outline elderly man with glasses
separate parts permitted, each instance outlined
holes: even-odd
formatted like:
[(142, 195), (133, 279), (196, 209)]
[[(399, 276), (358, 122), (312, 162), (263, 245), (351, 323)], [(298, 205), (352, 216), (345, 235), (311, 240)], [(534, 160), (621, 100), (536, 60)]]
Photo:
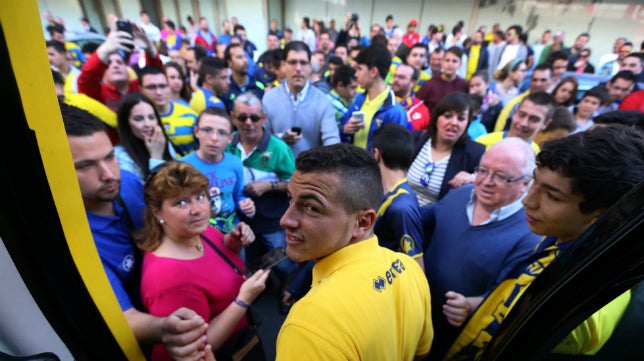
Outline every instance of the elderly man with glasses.
[(526, 142), (518, 138), (507, 138), (494, 145), (484, 154), (476, 171), (474, 183), (451, 191), (435, 205), (421, 208), (425, 232), (424, 261), (426, 274), (431, 285), (432, 311), (436, 337), (430, 355), (441, 357), (457, 335), (464, 320), (480, 303), (483, 295), (505, 276), (507, 272), (530, 255), (540, 238), (530, 231), (521, 202), (531, 183), (535, 160), (534, 152)]
[[(256, 211), (252, 218), (244, 214), (239, 214), (241, 220), (250, 225), (256, 236), (256, 242), (248, 249), (247, 261), (251, 261), (265, 251), (269, 251), (279, 247), (286, 247), (286, 236), (285, 231), (279, 224), (280, 219), (289, 206), (288, 198), (286, 192), (288, 183), (295, 168), (295, 160), (290, 147), (283, 141), (277, 137), (270, 134), (265, 128), (267, 115), (262, 109), (261, 101), (253, 92), (247, 92), (236, 97), (232, 117), (233, 124), (237, 130), (233, 135), (231, 142), (226, 146), (226, 151), (242, 159), (243, 165), (244, 195), (253, 200)], [(298, 266), (289, 260), (284, 260), (277, 265), (278, 276), (284, 281)]]

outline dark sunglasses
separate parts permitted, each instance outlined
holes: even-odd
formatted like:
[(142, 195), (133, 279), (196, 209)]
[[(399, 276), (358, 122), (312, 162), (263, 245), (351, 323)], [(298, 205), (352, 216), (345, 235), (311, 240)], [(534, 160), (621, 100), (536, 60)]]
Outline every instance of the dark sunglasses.
[(248, 114), (242, 113), (238, 115), (237, 114), (236, 119), (239, 121), (243, 123), (244, 122), (248, 119), (250, 118), (253, 123), (259, 122), (261, 119), (261, 117), (257, 115), (253, 114)]

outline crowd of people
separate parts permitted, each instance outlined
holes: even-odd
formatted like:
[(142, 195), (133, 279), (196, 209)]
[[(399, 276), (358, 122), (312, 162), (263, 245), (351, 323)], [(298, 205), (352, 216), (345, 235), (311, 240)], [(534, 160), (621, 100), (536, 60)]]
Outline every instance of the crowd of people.
[[(534, 262), (549, 263), (602, 215), (619, 198), (644, 179), (644, 53), (622, 36), (596, 66), (588, 62), (590, 33), (579, 34), (569, 48), (561, 31), (545, 31), (537, 44), (530, 45), (521, 25), (482, 27), (467, 35), (462, 21), (447, 32), (444, 24), (430, 25), (424, 37), (417, 30), (419, 21), (411, 18), (404, 29), (395, 24), (393, 15), (363, 31), (358, 13), (348, 13), (340, 26), (304, 17), (297, 32), (271, 21), (266, 37), (267, 50), (260, 55), (237, 17), (223, 22), (220, 32), (211, 29), (207, 18), (188, 19), (185, 27), (165, 17), (160, 30), (142, 10), (140, 24), (110, 17), (111, 26), (103, 44), (80, 48), (66, 41), (64, 25), (48, 14), (48, 55), (88, 219), (101, 260), (128, 323), (141, 345), (152, 345), (152, 360), (229, 360), (240, 351), (253, 349), (254, 329), (247, 309), (265, 288), (269, 274), (282, 288), (279, 310), (288, 316), (276, 341), (277, 359), (457, 360), (474, 358), (486, 345), (476, 335), (495, 332), (485, 317), (490, 303), (502, 297), (527, 274)], [(561, 353), (588, 353), (601, 348), (606, 338), (571, 339)], [(288, 258), (247, 275), (244, 266), (284, 250)], [(595, 72), (607, 80), (583, 92), (575, 74)]]

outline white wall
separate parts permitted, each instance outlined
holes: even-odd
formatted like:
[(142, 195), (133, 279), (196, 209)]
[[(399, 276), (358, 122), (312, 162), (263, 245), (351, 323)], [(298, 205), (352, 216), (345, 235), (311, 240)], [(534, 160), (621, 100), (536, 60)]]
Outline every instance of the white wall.
[(597, 66), (598, 60), (601, 55), (610, 51), (614, 40), (619, 36), (627, 36), (634, 44), (634, 49), (639, 49), (639, 45), (644, 39), (644, 6), (640, 0), (626, 0), (595, 4), (590, 0), (573, 1), (570, 5), (559, 1), (518, 0), (497, 0), (494, 5), (488, 5), (480, 8), (473, 24), (471, 24), (474, 2), (470, 0), (397, 0), (326, 0), (304, 2), (296, 0), (285, 0), (285, 24), (291, 26), (296, 34), (299, 29), (300, 20), (304, 16), (324, 20), (326, 24), (332, 18), (336, 19), (337, 29), (342, 26), (346, 12), (359, 12), (363, 30), (368, 32), (368, 26), (372, 23), (383, 24), (386, 16), (392, 13), (396, 23), (404, 29), (411, 18), (419, 19), (418, 31), (424, 36), (429, 24), (444, 24), (449, 32), (459, 19), (464, 21), (466, 30), (475, 29), (482, 25), (490, 26), (497, 22), (504, 28), (514, 24), (519, 24), (530, 31), (529, 43), (535, 43), (545, 29), (563, 30), (567, 33), (565, 45), (572, 45), (577, 35), (583, 32), (589, 32), (592, 36), (588, 45), (592, 51), (591, 61)]

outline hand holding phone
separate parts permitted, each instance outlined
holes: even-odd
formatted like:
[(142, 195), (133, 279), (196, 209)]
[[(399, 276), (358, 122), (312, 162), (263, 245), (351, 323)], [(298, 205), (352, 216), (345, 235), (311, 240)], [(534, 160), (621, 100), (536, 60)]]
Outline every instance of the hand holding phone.
[(268, 252), (261, 257), (257, 260), (247, 267), (246, 272), (247, 276), (251, 275), (261, 269), (264, 270), (269, 270), (279, 263), (287, 258), (287, 256), (283, 247), (278, 247)]
[[(118, 31), (123, 31), (129, 33), (133, 40), (133, 30), (132, 25), (128, 20), (122, 19), (118, 19), (116, 22), (116, 27)], [(132, 51), (134, 47), (135, 46), (127, 44), (128, 48), (130, 48)]]
[(291, 132), (296, 133), (298, 135), (302, 134), (301, 133), (302, 129), (301, 127), (297, 127), (295, 126), (291, 128)]

